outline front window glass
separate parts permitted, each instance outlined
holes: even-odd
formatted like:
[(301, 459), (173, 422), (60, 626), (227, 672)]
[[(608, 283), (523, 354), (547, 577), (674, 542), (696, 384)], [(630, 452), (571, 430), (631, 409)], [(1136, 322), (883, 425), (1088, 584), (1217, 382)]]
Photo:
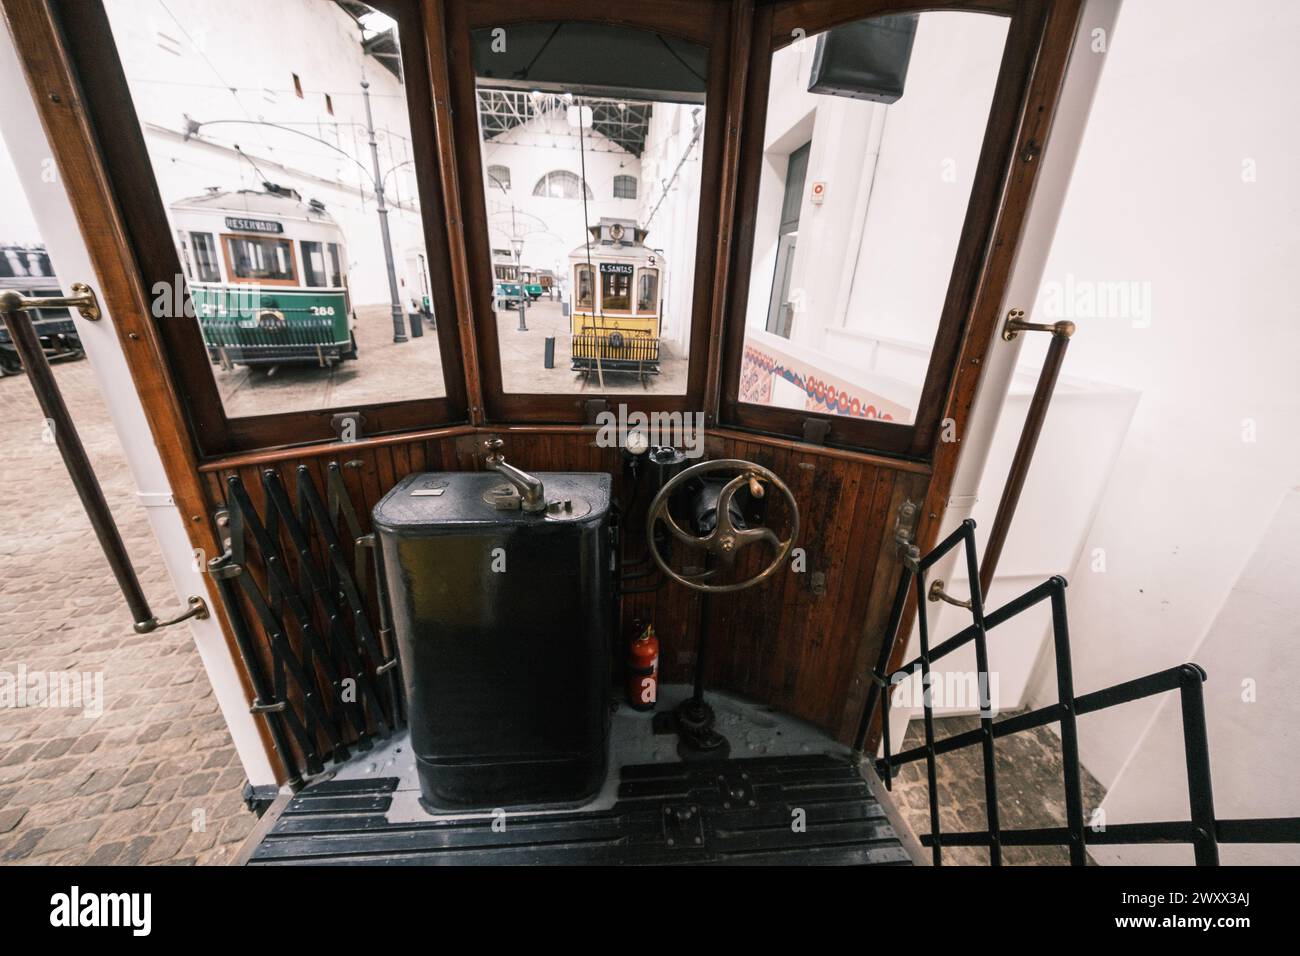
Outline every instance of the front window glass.
[[(438, 338), (428, 297), (427, 255), (398, 25), (363, 2), (301, 0), (256, 4), (255, 24), (227, 4), (183, 0), (104, 0), (114, 44), (123, 67), (160, 196), (178, 245), (188, 243), (189, 293), (216, 388), (228, 417), (360, 407), (371, 404), (445, 397)], [(171, 39), (160, 45), (160, 29)]]
[(600, 267), (601, 275), (601, 297), (603, 309), (607, 311), (618, 311), (625, 312), (630, 309), (630, 292), (633, 270), (632, 265), (620, 263), (602, 263)]
[[(472, 32), (488, 241), (478, 254), (490, 257), (496, 282), (510, 275), (526, 277), (519, 297), (493, 296), (503, 390), (508, 393), (621, 392), (684, 394), (689, 361), (706, 108), (707, 48), (675, 37), (627, 27), (570, 21), (520, 24)], [(512, 192), (492, 171), (506, 166), (522, 185)], [(641, 285), (636, 276), (647, 268), (654, 274)], [(554, 284), (543, 284), (542, 276), (560, 277)], [(654, 306), (633, 308), (639, 299)]]
[(280, 240), (257, 237), (225, 236), (227, 262), (231, 275), (238, 279), (293, 283), (296, 277), (292, 244), (287, 240)]
[(652, 312), (657, 308), (658, 290), (658, 274), (656, 269), (642, 269), (638, 283), (637, 312)]
[(964, 224), (1007, 33), (1008, 18), (967, 11), (868, 18), (794, 41), (773, 53), (747, 302), (741, 304), (746, 320), (738, 398), (746, 403), (909, 424), (914, 422)]

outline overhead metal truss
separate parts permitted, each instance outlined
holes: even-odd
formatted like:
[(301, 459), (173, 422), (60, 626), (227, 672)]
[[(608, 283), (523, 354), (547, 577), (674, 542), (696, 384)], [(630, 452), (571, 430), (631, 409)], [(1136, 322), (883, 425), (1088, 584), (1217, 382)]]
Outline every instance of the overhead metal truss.
[[(592, 128), (607, 141), (639, 158), (644, 148), (653, 107), (651, 102), (589, 97), (573, 98), (562, 94), (480, 86), (478, 90), (479, 123), (486, 141), (534, 120), (557, 115), (565, 116), (570, 105), (581, 105), (592, 110)], [(578, 129), (566, 124), (557, 129), (548, 129), (549, 134), (578, 136)], [(585, 148), (592, 152), (612, 152), (597, 140), (586, 144)]]

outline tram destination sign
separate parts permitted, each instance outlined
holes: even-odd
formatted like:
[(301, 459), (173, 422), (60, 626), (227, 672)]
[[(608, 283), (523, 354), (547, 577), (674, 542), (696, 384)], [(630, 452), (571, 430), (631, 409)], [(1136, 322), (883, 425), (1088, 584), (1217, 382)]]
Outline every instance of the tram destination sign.
[(632, 275), (634, 271), (634, 264), (626, 263), (618, 263), (602, 262), (600, 265), (600, 272), (624, 275)]
[(248, 232), (279, 233), (284, 232), (282, 223), (272, 220), (228, 216), (224, 218), (228, 229)]

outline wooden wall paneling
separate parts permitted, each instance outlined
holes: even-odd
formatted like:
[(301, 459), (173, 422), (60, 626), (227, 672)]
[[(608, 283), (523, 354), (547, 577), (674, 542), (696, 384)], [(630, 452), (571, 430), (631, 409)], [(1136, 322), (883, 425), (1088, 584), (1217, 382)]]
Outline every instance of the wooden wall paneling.
[[(705, 443), (708, 457), (742, 458), (766, 465), (785, 478), (800, 505), (801, 529), (797, 545), (806, 549), (807, 571), (780, 574), (760, 587), (739, 594), (714, 596), (708, 601), (709, 655), (705, 672), (708, 686), (760, 700), (849, 740), (855, 727), (867, 669), (874, 663), (898, 565), (892, 549), (894, 515), (904, 496), (920, 502), (931, 479), (924, 466), (740, 433), (710, 432)], [(249, 485), (250, 496), (261, 505), (260, 469), (272, 463), (289, 481), (300, 461), (308, 465), (323, 488), (329, 462), (337, 459), (366, 531), (371, 507), (403, 476), (417, 470), (481, 470), (483, 438), (492, 433), (504, 437), (508, 459), (531, 471), (603, 471), (612, 474), (616, 500), (628, 504), (620, 452), (596, 446), (593, 428), (518, 426), (512, 428), (444, 431), (438, 434), (413, 436), (409, 442), (386, 441), (281, 452), (204, 475), (214, 492), (220, 476), (238, 471)], [(622, 627), (615, 637), (615, 667), (622, 668), (624, 643), (634, 618), (654, 624), (663, 646), (663, 680), (691, 682), (699, 636), (696, 594), (669, 582), (653, 592), (625, 594), (620, 603)], [(622, 552), (625, 563), (643, 553), (646, 495), (623, 518)], [(812, 575), (825, 574), (825, 593), (814, 594)], [(647, 576), (628, 583), (631, 588), (647, 585), (655, 579)], [(762, 554), (743, 557), (757, 567)], [(677, 549), (674, 560), (680, 565), (683, 549)]]

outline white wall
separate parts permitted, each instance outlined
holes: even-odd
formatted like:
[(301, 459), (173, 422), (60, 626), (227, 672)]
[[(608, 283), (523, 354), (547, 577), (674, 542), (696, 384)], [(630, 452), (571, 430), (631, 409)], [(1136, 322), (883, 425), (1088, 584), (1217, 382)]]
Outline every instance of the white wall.
[[(1007, 18), (964, 12), (930, 12), (920, 16), (903, 96), (889, 105), (807, 92), (817, 38), (810, 37), (777, 51), (773, 59), (747, 317), (749, 328), (764, 329), (772, 289), (781, 209), (789, 154), (811, 140), (790, 288), (795, 312), (791, 340), (837, 357), (846, 344), (857, 356), (871, 352), (872, 369), (901, 381), (904, 387), (885, 397), (909, 407), (924, 378), (925, 363), (891, 362), (914, 345), (928, 355), (938, 324), (967, 207), (1006, 35)], [(876, 350), (869, 338), (901, 343), (905, 349)], [(813, 202), (813, 183), (825, 184), (823, 202)]]
[[(1300, 673), (1300, 559), (1295, 545), (1300, 538), (1300, 487), (1289, 491), (1271, 518), (1263, 540), (1243, 570), (1205, 636), (1190, 656), (1207, 670), (1210, 680), (1204, 685), (1216, 815), (1220, 819), (1297, 816), (1300, 800), (1300, 699), (1294, 692), (1295, 676)], [(1107, 824), (1187, 818), (1188, 802), (1179, 696), (1168, 694), (1110, 789), (1103, 806)], [(1104, 863), (1136, 863), (1193, 862), (1190, 847), (1142, 847), (1094, 848), (1094, 856)], [(1222, 862), (1248, 864), (1300, 864), (1300, 846), (1221, 846)]]
[[(1124, 5), (1045, 277), (1036, 317), (1052, 318), (1069, 283), (1078, 329), (1067, 360), (1066, 371), (1138, 389), (1143, 393), (1068, 591), (1077, 691), (1082, 693), (1182, 663), (1214, 647), (1208, 693), (1230, 692), (1244, 673), (1282, 666), (1292, 687), (1300, 675), (1296, 659), (1277, 650), (1296, 637), (1282, 622), (1300, 617), (1300, 576), (1276, 593), (1288, 610), (1209, 643), (1205, 639), (1278, 513), (1279, 503), (1300, 481), (1300, 393), (1294, 366), (1300, 350), (1300, 314), (1293, 279), (1300, 254), (1300, 127), (1295, 122), (1300, 74), (1294, 43), (1300, 32), (1300, 6), (1286, 0), (1255, 0), (1226, 12), (1207, 0), (1143, 0)], [(1253, 770), (1223, 762), (1233, 752), (1248, 752), (1266, 763), (1298, 765), (1300, 748), (1289, 730), (1295, 716), (1261, 707), (1241, 709), (1230, 722), (1211, 725), (1217, 796), (1239, 814), (1300, 813), (1295, 776), (1285, 800), (1260, 782), (1269, 776), (1258, 762)], [(1157, 786), (1136, 764), (1160, 767), (1147, 745), (1173, 746), (1155, 719), (1159, 700), (1086, 717), (1080, 723), (1082, 761), (1112, 792), (1107, 804), (1130, 806), (1135, 788)], [(1100, 283), (1138, 283), (1130, 300), (1102, 310), (1085, 299)], [(1178, 818), (1186, 803), (1160, 801), (1144, 806), (1159, 818)], [(1035, 697), (1043, 704), (1056, 699), (1047, 668)]]
[[(318, 198), (339, 223), (347, 239), (350, 284), (356, 304), (387, 303), (389, 296), (378, 216), (373, 195), (373, 166), (366, 132), (361, 80), (368, 80), (381, 173), (385, 173), (389, 223), (400, 278), (409, 253), (424, 249), (404, 87), (392, 73), (360, 51), (361, 36), (354, 21), (330, 0), (222, 0), (171, 0), (166, 4), (110, 0), (106, 6), (164, 202), (201, 194), (206, 187), (260, 189), (263, 178), (298, 190), (305, 199)], [(184, 139), (186, 116), (203, 123), (234, 119), (242, 122), (202, 127), (197, 138)], [(259, 125), (259, 121), (283, 124), (334, 144), (340, 152), (291, 132)], [(296, 73), (304, 92), (299, 99), (292, 83)], [(327, 92), (335, 112), (326, 111)], [(236, 144), (252, 162), (235, 152)]]
[[(492, 248), (511, 249), (510, 234), (515, 229), (526, 237), (522, 257), (523, 265), (554, 270), (558, 276), (567, 276), (570, 252), (584, 242), (583, 209), (579, 200), (533, 195), (535, 186), (549, 172), (562, 170), (583, 177), (577, 127), (570, 127), (563, 109), (516, 127), (481, 144)], [(587, 205), (588, 222), (596, 226), (602, 216), (636, 220), (638, 200), (613, 199), (613, 177), (622, 173), (640, 178), (640, 160), (594, 129), (588, 127), (582, 131), (587, 183), (592, 193)], [(488, 181), (485, 170), (495, 164), (510, 168), (510, 187), (504, 190)]]

